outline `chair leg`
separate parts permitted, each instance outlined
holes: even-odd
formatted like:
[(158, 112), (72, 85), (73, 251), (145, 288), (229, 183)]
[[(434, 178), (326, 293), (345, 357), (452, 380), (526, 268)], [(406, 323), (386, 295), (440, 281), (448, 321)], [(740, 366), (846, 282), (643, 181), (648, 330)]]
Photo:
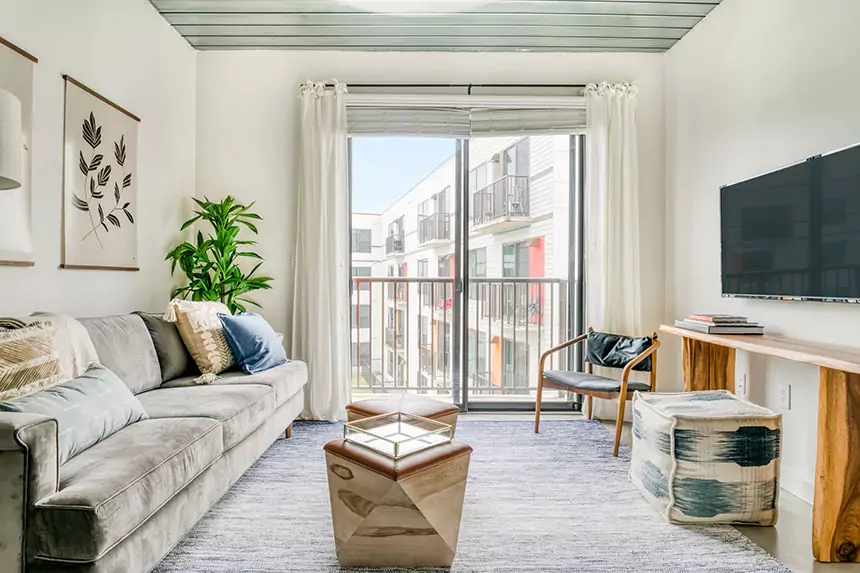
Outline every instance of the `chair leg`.
[(539, 429), (541, 406), (542, 398), (543, 378), (544, 377), (540, 376), (536, 399), (535, 424), (535, 433), (539, 433)]
[(593, 420), (593, 405), (594, 397), (589, 395), (590, 396), (587, 396), (588, 403), (587, 404), (587, 419), (589, 420)]
[(289, 439), (292, 435), (292, 424), (289, 424), (285, 431), (285, 438)]
[(617, 458), (619, 449), (623, 426), (626, 401), (626, 395), (619, 394), (619, 404), (616, 428), (616, 432), (613, 455)]

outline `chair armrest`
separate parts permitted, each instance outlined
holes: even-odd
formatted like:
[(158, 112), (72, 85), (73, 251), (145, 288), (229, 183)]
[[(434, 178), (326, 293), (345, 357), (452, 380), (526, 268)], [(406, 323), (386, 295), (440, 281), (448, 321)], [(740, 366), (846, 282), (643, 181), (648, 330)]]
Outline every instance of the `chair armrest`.
[(638, 355), (625, 365), (622, 375), (622, 382), (625, 387), (630, 373), (634, 367), (656, 352), (661, 345), (660, 340), (654, 340), (653, 344), (647, 349)]
[(57, 492), (59, 478), (58, 439), (58, 428), (56, 420), (42, 415), (4, 412), (0, 414), (0, 562), (11, 567), (7, 571), (24, 571), (27, 560), (27, 547), (32, 545), (33, 531), (28, 528), (35, 503)]
[(551, 348), (542, 354), (540, 360), (539, 365), (540, 373), (543, 374), (545, 361), (551, 354), (572, 346), (586, 339), (588, 335), (585, 333)]

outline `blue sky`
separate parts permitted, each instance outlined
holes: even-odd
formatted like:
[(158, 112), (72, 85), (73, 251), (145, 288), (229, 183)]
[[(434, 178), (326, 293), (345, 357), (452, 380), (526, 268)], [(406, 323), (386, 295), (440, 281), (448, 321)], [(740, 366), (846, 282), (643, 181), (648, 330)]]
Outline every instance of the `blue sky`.
[(455, 152), (455, 141), (447, 139), (419, 138), (371, 137), (373, 138), (352, 138), (352, 168), (353, 184), (352, 211), (378, 213), (382, 211), (402, 196), (424, 177)]

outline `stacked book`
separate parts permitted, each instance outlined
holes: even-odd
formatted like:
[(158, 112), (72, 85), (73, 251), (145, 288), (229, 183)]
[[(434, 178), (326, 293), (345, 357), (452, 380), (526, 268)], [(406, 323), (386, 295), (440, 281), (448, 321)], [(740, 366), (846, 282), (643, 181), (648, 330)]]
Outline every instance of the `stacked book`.
[(681, 328), (711, 334), (742, 334), (759, 335), (763, 334), (764, 328), (761, 324), (750, 322), (747, 317), (737, 316), (722, 314), (689, 314), (684, 320), (675, 320), (675, 326)]

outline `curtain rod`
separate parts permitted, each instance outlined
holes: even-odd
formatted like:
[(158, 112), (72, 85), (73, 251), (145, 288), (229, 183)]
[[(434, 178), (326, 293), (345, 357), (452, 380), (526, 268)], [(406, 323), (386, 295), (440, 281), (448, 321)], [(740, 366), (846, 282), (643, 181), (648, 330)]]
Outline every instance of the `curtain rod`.
[[(474, 84), (470, 83), (466, 84), (393, 84), (371, 83), (355, 83), (345, 82), (347, 86), (365, 88), (467, 88), (471, 96), (471, 88), (580, 88), (585, 88), (587, 84)], [(326, 87), (332, 87), (335, 85), (331, 82), (326, 82)]]

